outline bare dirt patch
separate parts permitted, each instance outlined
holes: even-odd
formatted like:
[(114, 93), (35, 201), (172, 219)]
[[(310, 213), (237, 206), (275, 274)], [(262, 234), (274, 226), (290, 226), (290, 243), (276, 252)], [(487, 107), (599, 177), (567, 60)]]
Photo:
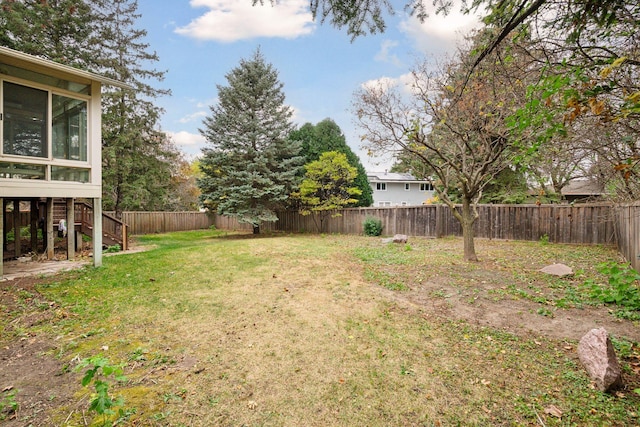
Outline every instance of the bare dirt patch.
[(0, 418), (2, 426), (48, 426), (53, 425), (49, 416), (51, 409), (70, 404), (73, 400), (73, 393), (77, 388), (75, 374), (65, 372), (62, 362), (55, 358), (52, 352), (56, 348), (55, 341), (51, 337), (34, 335), (26, 331), (33, 326), (54, 321), (64, 315), (56, 304), (46, 299), (37, 291), (36, 286), (51, 281), (52, 277), (46, 278), (30, 276), (21, 278), (0, 282), (0, 320), (10, 319), (0, 341), (0, 390), (5, 398), (13, 394), (19, 410), (13, 411), (7, 404)]
[[(485, 295), (471, 297), (459, 294), (455, 288), (446, 288), (435, 283), (427, 283), (420, 287), (396, 296), (397, 298), (426, 309), (443, 318), (465, 320), (474, 325), (491, 327), (523, 336), (533, 334), (559, 339), (578, 340), (591, 329), (603, 327), (610, 333), (620, 338), (626, 338), (636, 342), (640, 341), (640, 330), (635, 322), (613, 318), (609, 308), (601, 307), (590, 307), (585, 309), (571, 308), (558, 309), (551, 315), (538, 314), (541, 305), (531, 301), (510, 299), (495, 301)], [(442, 297), (434, 297), (434, 292), (445, 292)]]
[[(409, 286), (407, 291), (389, 293), (389, 297), (424, 309), (442, 318), (464, 320), (473, 325), (492, 327), (519, 335), (535, 334), (557, 339), (578, 340), (591, 329), (602, 327), (618, 338), (625, 338), (636, 342), (640, 341), (640, 329), (637, 322), (615, 318), (613, 307), (585, 304), (584, 283), (588, 278), (599, 277), (592, 257), (581, 256), (588, 247), (553, 245), (546, 246), (540, 251), (537, 243), (517, 242), (503, 242), (477, 239), (476, 247), (483, 260), (477, 263), (465, 263), (458, 258), (462, 251), (460, 239), (433, 240), (413, 239), (412, 244), (416, 247), (411, 252), (423, 251), (428, 254), (423, 264), (412, 262), (387, 265), (379, 268), (391, 276), (398, 278)], [(573, 277), (558, 278), (542, 273), (539, 269), (556, 262), (567, 263), (576, 273)], [(596, 248), (595, 253), (602, 252), (602, 260), (617, 256), (612, 248)], [(540, 252), (548, 254), (541, 258)]]

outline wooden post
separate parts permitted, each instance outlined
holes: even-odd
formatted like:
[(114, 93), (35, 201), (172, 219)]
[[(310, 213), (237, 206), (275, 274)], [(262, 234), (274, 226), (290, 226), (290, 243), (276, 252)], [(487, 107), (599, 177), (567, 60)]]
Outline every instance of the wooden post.
[(4, 278), (3, 277), (3, 266), (4, 246), (4, 210), (5, 212), (4, 205), (4, 199), (0, 197), (0, 254), (0, 279)]
[(46, 235), (47, 248), (46, 253), (47, 259), (51, 260), (54, 259), (54, 253), (55, 255), (54, 246), (54, 233), (53, 229), (54, 215), (54, 207), (53, 198), (46, 198)]
[(37, 246), (38, 242), (38, 238), (37, 234), (38, 230), (38, 223), (39, 219), (38, 210), (38, 202), (35, 198), (31, 200), (30, 215), (30, 222), (31, 244), (31, 252), (37, 255), (38, 250)]
[(123, 223), (122, 226), (122, 238), (123, 244), (121, 249), (124, 251), (128, 250), (128, 239), (127, 224)]
[(13, 199), (13, 217), (14, 239), (14, 256), (17, 258), (21, 256), (21, 233), (20, 210), (20, 199)]
[(74, 198), (66, 198), (67, 224), (67, 260), (73, 260), (75, 257), (75, 215)]
[[(7, 230), (6, 218), (7, 218), (5, 214), (6, 212), (6, 207), (8, 203), (7, 199), (3, 199), (2, 206), (1, 204), (3, 216), (2, 214), (3, 219), (2, 226), (3, 230)], [(3, 232), (2, 239), (2, 244), (3, 250), (7, 250), (7, 237), (6, 232)]]
[(102, 239), (103, 235), (102, 218), (102, 211), (101, 198), (93, 198), (93, 233), (92, 237), (93, 243), (93, 252), (94, 266), (99, 268), (102, 264)]

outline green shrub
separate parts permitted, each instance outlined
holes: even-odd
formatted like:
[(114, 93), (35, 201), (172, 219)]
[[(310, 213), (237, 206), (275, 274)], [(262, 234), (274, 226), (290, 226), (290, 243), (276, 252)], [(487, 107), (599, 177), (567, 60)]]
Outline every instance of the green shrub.
[(382, 233), (382, 222), (380, 219), (372, 217), (367, 217), (363, 223), (364, 231), (365, 235), (370, 236), (380, 236)]

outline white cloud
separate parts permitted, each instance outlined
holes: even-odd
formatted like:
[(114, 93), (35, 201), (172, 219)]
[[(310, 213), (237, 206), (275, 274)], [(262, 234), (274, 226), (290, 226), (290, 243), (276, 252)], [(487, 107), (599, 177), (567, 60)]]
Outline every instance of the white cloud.
[(416, 17), (408, 17), (400, 23), (400, 31), (404, 32), (409, 38), (413, 40), (417, 48), (424, 53), (441, 53), (450, 52), (456, 47), (456, 43), (472, 30), (481, 26), (480, 16), (473, 14), (464, 14), (460, 11), (458, 1), (447, 15), (431, 13), (422, 24)]
[(308, 9), (308, 3), (304, 0), (281, 0), (272, 5), (270, 1), (265, 1), (263, 5), (252, 6), (251, 0), (191, 0), (190, 5), (194, 7), (207, 7), (208, 11), (185, 26), (176, 28), (176, 33), (201, 40), (213, 40), (223, 42), (229, 42), (260, 37), (277, 37), (291, 39), (311, 33), (314, 28), (313, 18)]
[(397, 79), (389, 77), (381, 77), (381, 78), (369, 80), (365, 82), (360, 85), (365, 89), (375, 89), (379, 88), (384, 89), (388, 89), (397, 86), (398, 82)]
[(198, 148), (204, 146), (206, 143), (206, 139), (200, 134), (191, 133), (186, 131), (181, 131), (177, 132), (167, 131), (167, 135), (180, 147), (185, 148)]
[(205, 111), (198, 111), (198, 112), (185, 116), (179, 119), (179, 123), (190, 123), (196, 121), (201, 121), (201, 119), (207, 116), (207, 112)]
[(296, 124), (303, 124), (307, 122), (304, 119), (304, 115), (301, 110), (301, 109), (298, 108), (293, 106), (289, 106), (289, 107), (292, 112), (291, 122), (292, 122)]
[(197, 108), (204, 108), (208, 109), (212, 106), (217, 104), (218, 102), (218, 98), (216, 97), (206, 101), (199, 101), (195, 100), (193, 101), (195, 104)]
[(399, 58), (395, 54), (391, 54), (392, 49), (398, 46), (399, 42), (391, 40), (384, 40), (381, 45), (380, 51), (376, 54), (374, 58), (376, 61), (392, 63), (394, 65), (398, 66), (402, 66), (402, 63)]
[(414, 82), (414, 77), (412, 73), (407, 73), (394, 78), (390, 77), (383, 77), (376, 79), (370, 80), (361, 84), (364, 89), (380, 89), (387, 90), (396, 87), (400, 87), (402, 93), (407, 94), (411, 94), (411, 87)]

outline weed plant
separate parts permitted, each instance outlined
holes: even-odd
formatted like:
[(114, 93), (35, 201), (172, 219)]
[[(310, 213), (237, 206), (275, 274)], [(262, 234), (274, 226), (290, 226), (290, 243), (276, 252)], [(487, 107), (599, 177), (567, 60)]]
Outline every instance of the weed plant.
[(608, 286), (604, 286), (592, 279), (587, 280), (586, 285), (590, 290), (591, 297), (606, 304), (611, 304), (619, 306), (618, 317), (636, 320), (640, 309), (640, 290), (638, 287), (640, 276), (628, 263), (621, 264), (613, 261), (603, 263), (598, 266), (598, 271), (607, 277)]
[(1, 391), (0, 394), (0, 421), (5, 420), (9, 417), (14, 414), (18, 411), (19, 405), (16, 399), (16, 391), (12, 388), (8, 388)]

